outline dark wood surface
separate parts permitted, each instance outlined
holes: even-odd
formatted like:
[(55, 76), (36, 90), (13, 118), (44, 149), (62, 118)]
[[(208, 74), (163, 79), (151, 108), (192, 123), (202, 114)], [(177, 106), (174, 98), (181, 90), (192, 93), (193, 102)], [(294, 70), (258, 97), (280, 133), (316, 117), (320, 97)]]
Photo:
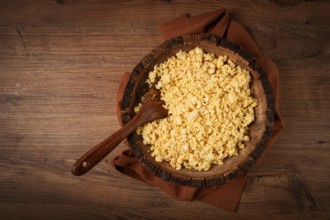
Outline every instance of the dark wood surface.
[[(330, 213), (330, 71), (330, 44), (330, 5), (329, 1), (273, 0), (235, 1), (117, 1), (65, 0), (0, 0), (0, 219), (222, 219), (330, 219)], [(270, 150), (264, 160), (250, 171), (237, 213), (229, 213), (201, 202), (182, 202), (176, 201), (158, 189), (120, 174), (108, 163), (126, 147), (123, 143), (87, 175), (80, 177), (73, 176), (70, 171), (72, 165), (83, 153), (119, 128), (115, 112), (116, 91), (124, 72), (132, 69), (146, 53), (161, 43), (158, 27), (163, 22), (188, 12), (194, 15), (216, 9), (226, 6), (232, 17), (245, 25), (262, 50), (270, 56), (279, 66), (281, 91), (280, 109), (286, 125), (284, 132)]]

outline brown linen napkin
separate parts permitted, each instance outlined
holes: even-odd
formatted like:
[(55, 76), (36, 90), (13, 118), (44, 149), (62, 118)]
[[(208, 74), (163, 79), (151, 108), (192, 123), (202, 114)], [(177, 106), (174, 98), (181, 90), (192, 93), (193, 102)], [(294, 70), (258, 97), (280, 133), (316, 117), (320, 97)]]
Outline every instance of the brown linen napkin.
[[(276, 65), (265, 55), (260, 51), (255, 43), (243, 26), (230, 18), (226, 10), (222, 9), (215, 11), (192, 17), (187, 14), (173, 20), (165, 23), (160, 26), (161, 36), (166, 40), (180, 35), (195, 34), (204, 32), (208, 32), (224, 38), (239, 45), (253, 55), (257, 61), (264, 69), (273, 89), (275, 98), (275, 121), (272, 135), (263, 152), (261, 157), (263, 157), (278, 136), (283, 127), (282, 121), (278, 113), (279, 95), (279, 86), (278, 71)], [(183, 186), (170, 182), (168, 182), (156, 176), (147, 170), (134, 156), (128, 148), (119, 156), (115, 158), (113, 162), (117, 170), (125, 174), (158, 187), (176, 199), (182, 201), (188, 201), (199, 200), (211, 204), (229, 211), (235, 211), (239, 202), (247, 177), (246, 173), (223, 185), (215, 187), (200, 188)], [(130, 77), (130, 73), (125, 73), (118, 90), (117, 99), (117, 112), (120, 123), (121, 119), (120, 107), (124, 89)]]

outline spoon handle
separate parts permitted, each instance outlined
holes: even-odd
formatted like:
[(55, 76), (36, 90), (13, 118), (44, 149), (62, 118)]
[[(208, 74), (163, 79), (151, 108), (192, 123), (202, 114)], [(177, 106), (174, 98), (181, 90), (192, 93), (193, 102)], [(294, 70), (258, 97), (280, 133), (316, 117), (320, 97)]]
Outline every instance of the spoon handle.
[(112, 151), (131, 133), (143, 122), (137, 117), (135, 117), (117, 131), (113, 134), (98, 144), (86, 153), (76, 161), (71, 170), (72, 174), (76, 176), (80, 176), (86, 173), (91, 169), (103, 159)]

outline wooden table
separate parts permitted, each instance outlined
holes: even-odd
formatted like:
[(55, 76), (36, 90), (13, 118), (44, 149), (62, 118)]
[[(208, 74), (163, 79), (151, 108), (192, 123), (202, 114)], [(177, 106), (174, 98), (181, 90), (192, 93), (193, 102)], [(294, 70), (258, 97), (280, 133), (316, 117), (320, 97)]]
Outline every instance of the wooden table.
[[(35, 1), (1, 0), (0, 6), (0, 219), (222, 219), (266, 219), (329, 219), (330, 215), (330, 92), (330, 3), (325, 1), (278, 0), (232, 1), (136, 1), (42, 0)], [(161, 23), (188, 12), (194, 15), (217, 9), (225, 5), (232, 17), (245, 25), (262, 50), (270, 56), (278, 65), (280, 73), (281, 89), (280, 109), (286, 125), (284, 132), (273, 146), (262, 163), (251, 169), (237, 213), (230, 213), (201, 202), (178, 202), (158, 189), (120, 174), (108, 163), (126, 147), (122, 144), (100, 164), (87, 175), (80, 177), (71, 176), (70, 169), (75, 160), (88, 149), (119, 128), (115, 112), (115, 100), (117, 88), (124, 72), (132, 69), (144, 55), (161, 42), (158, 28)]]

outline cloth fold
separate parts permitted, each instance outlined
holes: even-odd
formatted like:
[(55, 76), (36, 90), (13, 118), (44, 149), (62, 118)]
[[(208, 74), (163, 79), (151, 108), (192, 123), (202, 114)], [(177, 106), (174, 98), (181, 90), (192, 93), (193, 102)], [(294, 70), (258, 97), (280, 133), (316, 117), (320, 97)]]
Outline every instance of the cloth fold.
[[(283, 128), (283, 124), (280, 116), (278, 112), (279, 96), (279, 80), (277, 67), (269, 58), (261, 52), (254, 41), (243, 26), (229, 17), (228, 13), (224, 8), (214, 11), (192, 17), (188, 14), (183, 15), (175, 19), (160, 25), (160, 30), (163, 40), (167, 40), (181, 35), (196, 34), (206, 32), (211, 33), (237, 44), (256, 58), (257, 63), (263, 67), (273, 89), (275, 100), (275, 121), (271, 138), (267, 144), (261, 156), (262, 159), (268, 150), (280, 133)], [(113, 164), (118, 171), (124, 174), (158, 187), (179, 201), (188, 201), (199, 200), (211, 204), (229, 211), (236, 211), (247, 177), (247, 173), (244, 173), (235, 179), (220, 186), (202, 188), (183, 186), (170, 182), (164, 180), (156, 176), (146, 169), (131, 152), (128, 148), (120, 155), (114, 159)], [(121, 101), (125, 87), (130, 77), (130, 73), (125, 73), (118, 90), (117, 99), (117, 112), (118, 118), (121, 124), (121, 116), (120, 109)]]

